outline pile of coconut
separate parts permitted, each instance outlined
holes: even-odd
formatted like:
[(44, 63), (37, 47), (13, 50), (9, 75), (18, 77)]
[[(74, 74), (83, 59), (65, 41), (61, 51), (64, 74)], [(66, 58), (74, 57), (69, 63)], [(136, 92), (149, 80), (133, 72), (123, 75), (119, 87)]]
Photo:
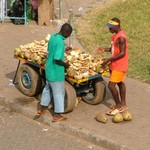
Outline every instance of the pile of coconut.
[(65, 53), (66, 62), (67, 61), (69, 61), (70, 66), (67, 70), (68, 77), (69, 76), (73, 78), (78, 79), (88, 78), (90, 76), (96, 75), (97, 73), (107, 71), (101, 68), (100, 67), (103, 61), (101, 60), (103, 59), (93, 57), (92, 55), (86, 52), (85, 52), (78, 48), (74, 48), (70, 50)]
[(18, 49), (17, 47), (14, 51), (14, 56), (17, 57), (21, 57), (21, 58), (29, 60), (35, 62), (33, 63), (38, 63), (36, 64), (44, 66), (45, 64), (48, 52), (47, 49), (48, 43), (49, 37), (50, 39), (50, 34), (48, 34), (46, 38), (44, 40), (38, 41), (35, 40), (31, 43), (24, 45), (20, 45)]
[[(90, 76), (96, 75), (98, 73), (102, 73), (108, 71), (108, 67), (104, 68), (101, 67), (102, 61), (102, 59), (96, 57), (96, 58), (89, 54), (90, 53), (84, 52), (78, 48), (73, 48), (65, 52), (65, 61), (69, 61), (70, 66), (67, 70), (66, 72), (68, 76), (69, 76), (76, 79), (81, 79), (86, 78)], [(38, 41), (35, 40), (31, 43), (24, 45), (20, 45), (20, 47), (15, 49), (14, 52), (15, 57), (20, 57), (28, 60), (38, 64), (39, 65), (45, 66), (46, 59), (48, 54), (47, 48), (49, 39), (50, 38), (50, 34), (48, 34), (46, 38), (44, 40)]]

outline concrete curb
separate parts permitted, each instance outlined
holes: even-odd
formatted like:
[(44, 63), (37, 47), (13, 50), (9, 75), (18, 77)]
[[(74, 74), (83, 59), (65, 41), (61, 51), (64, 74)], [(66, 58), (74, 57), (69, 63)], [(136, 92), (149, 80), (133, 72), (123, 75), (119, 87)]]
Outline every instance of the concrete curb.
[(52, 123), (48, 117), (44, 116), (42, 116), (37, 119), (35, 119), (35, 111), (33, 111), (30, 107), (24, 106), (22, 106), (4, 97), (0, 97), (0, 104), (9, 108), (29, 118), (37, 121), (47, 125), (54, 128), (62, 131), (66, 133), (70, 134), (74, 136), (79, 137), (88, 141), (92, 143), (103, 147), (112, 150), (132, 150), (125, 145), (120, 145), (114, 141), (111, 140), (104, 137), (100, 135), (92, 134), (88, 131), (85, 129), (78, 127), (73, 126), (64, 122)]

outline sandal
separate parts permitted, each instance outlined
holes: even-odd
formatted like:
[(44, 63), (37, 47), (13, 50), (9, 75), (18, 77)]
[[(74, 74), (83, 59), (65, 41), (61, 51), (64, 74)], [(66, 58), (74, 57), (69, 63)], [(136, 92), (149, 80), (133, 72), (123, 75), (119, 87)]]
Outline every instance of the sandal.
[(37, 115), (39, 116), (45, 114), (46, 110), (46, 108), (42, 108), (41, 110), (37, 111)]
[(59, 116), (61, 117), (53, 117), (53, 118), (52, 122), (56, 122), (63, 121), (67, 120), (68, 118), (64, 116)]
[(120, 109), (112, 109), (106, 112), (107, 115), (113, 116), (121, 111), (118, 110)]
[(127, 106), (122, 106), (122, 107), (117, 109), (117, 107), (116, 109), (114, 105), (109, 106), (113, 109), (111, 109), (105, 114), (113, 116), (114, 115), (118, 113), (121, 113), (129, 109), (128, 108)]

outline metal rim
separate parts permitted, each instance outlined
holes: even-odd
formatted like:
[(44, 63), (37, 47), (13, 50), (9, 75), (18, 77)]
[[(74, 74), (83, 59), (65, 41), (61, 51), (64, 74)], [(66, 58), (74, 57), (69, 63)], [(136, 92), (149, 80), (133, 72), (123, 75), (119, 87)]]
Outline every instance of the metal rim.
[(93, 100), (95, 96), (95, 88), (93, 82), (91, 82), (89, 86), (90, 90), (87, 92), (86, 92), (84, 96), (87, 100), (88, 101), (93, 101)]
[(30, 89), (32, 84), (31, 77), (29, 73), (27, 72), (23, 72), (21, 78), (22, 83), (24, 87)]
[(85, 95), (85, 96), (88, 101), (92, 101), (94, 98), (94, 94), (91, 92), (90, 92)]

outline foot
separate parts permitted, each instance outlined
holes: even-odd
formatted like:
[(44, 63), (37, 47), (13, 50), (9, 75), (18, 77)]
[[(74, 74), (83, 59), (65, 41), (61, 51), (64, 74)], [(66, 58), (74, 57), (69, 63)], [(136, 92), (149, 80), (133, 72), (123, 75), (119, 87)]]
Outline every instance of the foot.
[(67, 120), (68, 118), (59, 114), (60, 115), (54, 115), (52, 122), (58, 122)]
[(107, 115), (113, 116), (118, 113), (122, 113), (124, 111), (124, 107), (119, 105), (115, 106), (112, 106), (111, 109), (106, 112)]
[(117, 109), (111, 109), (105, 113), (108, 115), (113, 116), (118, 113), (119, 113), (119, 110)]
[(122, 112), (126, 111), (127, 109), (128, 111), (128, 107), (129, 106), (125, 105), (121, 107), (124, 107), (122, 108)]
[(40, 108), (37, 112), (38, 117), (39, 116), (45, 114), (46, 110), (46, 107), (44, 106), (40, 106)]

